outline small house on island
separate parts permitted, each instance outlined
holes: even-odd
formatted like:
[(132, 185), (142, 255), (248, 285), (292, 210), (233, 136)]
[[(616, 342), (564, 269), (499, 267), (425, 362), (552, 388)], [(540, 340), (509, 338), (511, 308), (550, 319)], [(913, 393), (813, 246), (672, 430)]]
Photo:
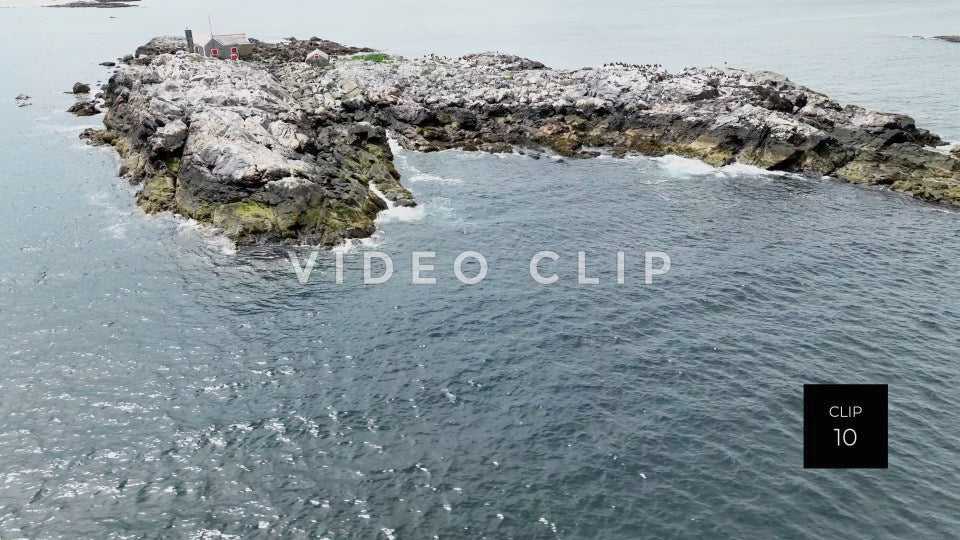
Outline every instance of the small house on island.
[(306, 56), (305, 63), (316, 66), (326, 66), (330, 64), (330, 60), (329, 55), (318, 49), (315, 49)]
[(185, 30), (188, 50), (205, 57), (236, 60), (249, 58), (253, 50), (253, 46), (244, 33), (224, 34), (219, 34), (206, 36), (198, 34), (196, 43), (191, 30)]

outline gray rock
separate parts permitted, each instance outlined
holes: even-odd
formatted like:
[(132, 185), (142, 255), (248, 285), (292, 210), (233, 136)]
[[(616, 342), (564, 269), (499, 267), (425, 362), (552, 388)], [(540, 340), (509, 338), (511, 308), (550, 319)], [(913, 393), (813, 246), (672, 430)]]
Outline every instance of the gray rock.
[[(313, 83), (319, 72), (301, 61), (284, 63), (271, 70), (254, 63), (199, 61), (192, 55), (159, 54), (149, 63), (124, 66), (108, 82), (104, 97), (110, 111), (105, 120), (108, 130), (123, 134), (112, 142), (123, 158), (121, 173), (142, 186), (137, 202), (149, 212), (170, 210), (216, 226), (242, 245), (269, 242), (306, 242), (332, 244), (346, 238), (370, 235), (374, 230), (373, 217), (387, 205), (370, 189), (373, 184), (399, 204), (415, 204), (407, 191), (400, 186), (385, 139), (373, 124), (359, 124), (340, 107), (319, 126), (302, 105), (303, 95), (314, 94)], [(87, 134), (86, 138), (95, 144), (102, 136)]]
[(89, 93), (90, 89), (89, 85), (79, 82), (78, 82), (73, 85), (72, 89), (72, 93), (77, 94), (82, 94)]
[(96, 115), (102, 112), (93, 101), (80, 101), (69, 107), (67, 111), (77, 116), (83, 117)]
[(135, 2), (139, 2), (141, 0), (79, 0), (62, 4), (57, 4), (46, 7), (61, 8), (116, 8), (133, 7)]
[(513, 55), (491, 52), (485, 52), (466, 55), (461, 58), (471, 66), (481, 68), (495, 66), (503, 70), (512, 71), (538, 69), (544, 69), (545, 65), (540, 62)]
[(155, 152), (163, 152), (172, 153), (181, 149), (186, 140), (187, 134), (187, 126), (182, 119), (178, 118), (171, 122), (157, 129), (154, 134), (149, 140), (151, 149)]
[(374, 125), (367, 121), (361, 121), (356, 124), (349, 126), (346, 131), (348, 135), (371, 139), (377, 137), (379, 134), (378, 130)]
[(179, 36), (159, 36), (152, 39), (147, 43), (137, 48), (134, 54), (135, 58), (144, 57), (153, 57), (162, 54), (172, 54), (177, 52), (186, 50), (186, 41), (185, 37)]
[(332, 60), (322, 71), (304, 63), (308, 51), (352, 50), (337, 44), (315, 40), (276, 45), (257, 42), (249, 62), (217, 62), (182, 53), (177, 38), (158, 38), (137, 52), (144, 58), (119, 67), (104, 89), (106, 131), (84, 135), (92, 143), (112, 144), (122, 156), (121, 173), (142, 186), (138, 201), (146, 211), (171, 211), (220, 227), (239, 243), (307, 242), (328, 244), (373, 233), (375, 215), (388, 205), (377, 193), (396, 205), (417, 204), (400, 182), (385, 135), (388, 129), (405, 148), (429, 151), (453, 148), (494, 152), (523, 151), (535, 158), (545, 150), (567, 157), (592, 157), (601, 147), (616, 156), (680, 154), (718, 165), (739, 162), (764, 168), (814, 175), (828, 175), (850, 182), (887, 186), (932, 201), (960, 204), (960, 158), (928, 149), (943, 143), (937, 136), (916, 126), (911, 117), (845, 106), (775, 73), (722, 68), (689, 68), (674, 74), (657, 65), (610, 64), (596, 68), (552, 70), (530, 59), (488, 52), (455, 59), (432, 56), (416, 59), (392, 57), (390, 62)]
[(931, 201), (960, 204), (960, 162), (926, 147), (944, 144), (939, 137), (919, 128), (908, 116), (870, 111), (856, 106), (842, 107), (824, 95), (794, 83), (782, 75), (768, 72), (755, 73), (729, 68), (690, 68), (674, 74), (657, 65), (608, 64), (602, 67), (569, 70), (527, 69), (514, 57), (486, 53), (453, 60), (434, 56), (388, 64), (362, 63), (336, 64), (334, 76), (354, 80), (377, 112), (377, 119), (397, 134), (402, 145), (421, 150), (462, 149), (496, 151), (512, 147), (545, 147), (567, 157), (587, 157), (594, 154), (588, 147), (604, 147), (615, 155), (638, 154), (652, 155), (679, 154), (717, 165), (739, 162), (764, 168), (821, 176), (830, 175), (850, 182), (888, 186)]

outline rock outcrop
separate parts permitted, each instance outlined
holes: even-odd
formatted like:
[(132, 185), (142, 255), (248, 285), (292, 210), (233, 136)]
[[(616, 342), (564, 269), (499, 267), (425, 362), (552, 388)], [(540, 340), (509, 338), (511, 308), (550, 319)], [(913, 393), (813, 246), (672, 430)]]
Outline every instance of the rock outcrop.
[(106, 130), (83, 133), (94, 144), (112, 144), (122, 156), (121, 174), (142, 186), (137, 202), (148, 212), (170, 210), (220, 228), (240, 244), (284, 242), (335, 244), (347, 238), (370, 236), (374, 230), (374, 218), (388, 203), (376, 193), (377, 189), (397, 205), (415, 205), (411, 194), (400, 185), (383, 128), (374, 128), (365, 112), (343, 108), (333, 97), (340, 82), (330, 74), (306, 65), (301, 57), (295, 62), (280, 61), (268, 70), (264, 64), (206, 59), (182, 52), (154, 54), (140, 50), (136, 60), (114, 74), (104, 90)]
[(453, 148), (499, 151), (519, 147), (547, 147), (564, 156), (592, 156), (601, 148), (618, 155), (633, 153), (648, 155), (680, 154), (718, 165), (738, 162), (768, 169), (815, 175), (828, 175), (849, 182), (890, 187), (932, 201), (960, 204), (960, 161), (927, 147), (945, 144), (937, 136), (917, 127), (913, 119), (904, 115), (873, 112), (854, 106), (845, 106), (770, 71), (755, 73), (729, 68), (693, 68), (672, 74), (660, 66), (615, 64), (574, 70), (550, 70), (521, 64), (513, 57), (473, 55), (459, 59), (433, 57), (385, 64), (345, 63), (337, 66), (342, 78), (357, 80), (366, 101), (374, 104), (376, 120), (396, 133), (404, 146), (426, 151)]
[(79, 0), (77, 1), (61, 4), (56, 4), (45, 7), (70, 8), (113, 8), (134, 7), (136, 2), (141, 0)]
[[(911, 117), (843, 106), (778, 74), (722, 68), (691, 68), (673, 74), (659, 66), (615, 64), (574, 70), (552, 70), (535, 61), (497, 53), (476, 54), (454, 59), (432, 56), (411, 60), (393, 57), (314, 38), (282, 44), (255, 43), (251, 60), (240, 62), (209, 59), (186, 53), (179, 38), (157, 38), (138, 50), (111, 78), (104, 91), (106, 129), (83, 134), (94, 144), (112, 144), (123, 157), (121, 173), (142, 186), (137, 202), (148, 212), (169, 210), (219, 227), (239, 243), (300, 242), (329, 244), (373, 233), (375, 215), (388, 205), (381, 195), (399, 205), (415, 205), (411, 194), (400, 185), (385, 135), (389, 130), (404, 147), (425, 151), (456, 149), (490, 151), (549, 150), (568, 157), (590, 157), (603, 150), (618, 156), (680, 154), (718, 165), (739, 162), (774, 170), (829, 176), (851, 182), (885, 186), (933, 201), (960, 205), (960, 159), (928, 148), (944, 143), (935, 135), (917, 127)], [(306, 65), (305, 55), (316, 48), (331, 56), (330, 67)]]
[(92, 116), (99, 114), (102, 112), (96, 105), (94, 102), (85, 100), (83, 101), (79, 101), (72, 105), (67, 111), (79, 117)]
[(186, 51), (187, 45), (185, 38), (176, 36), (159, 36), (153, 38), (145, 44), (136, 49), (134, 55), (129, 59), (138, 58), (143, 58), (147, 61), (153, 57), (162, 54), (173, 54), (179, 51)]
[(956, 43), (960, 43), (960, 35), (944, 35), (940, 36), (935, 36), (935, 39), (943, 40), (944, 41)]

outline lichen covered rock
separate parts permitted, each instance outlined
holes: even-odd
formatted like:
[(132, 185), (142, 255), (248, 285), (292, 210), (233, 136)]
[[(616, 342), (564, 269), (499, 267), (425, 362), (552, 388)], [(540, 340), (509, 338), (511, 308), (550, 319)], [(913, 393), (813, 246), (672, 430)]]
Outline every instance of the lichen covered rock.
[[(121, 174), (142, 187), (137, 201), (148, 213), (168, 210), (219, 227), (240, 244), (280, 242), (330, 244), (374, 233), (374, 217), (390, 203), (406, 207), (416, 204), (393, 165), (387, 131), (405, 148), (427, 151), (458, 149), (494, 152), (519, 151), (536, 156), (545, 149), (567, 157), (590, 157), (606, 150), (615, 156), (680, 154), (719, 166), (737, 162), (774, 170), (833, 177), (855, 183), (886, 186), (935, 203), (960, 204), (960, 156), (929, 149), (944, 143), (937, 136), (917, 127), (911, 117), (844, 106), (779, 74), (723, 68), (690, 68), (674, 74), (657, 65), (610, 64), (597, 68), (552, 71), (536, 61), (497, 53), (483, 53), (455, 59), (431, 56), (413, 60), (392, 56), (381, 62), (353, 54), (364, 50), (317, 39), (277, 44), (255, 42), (249, 62), (220, 61), (186, 53), (178, 38), (156, 38), (114, 74), (105, 88), (105, 130), (83, 133), (92, 144), (112, 144), (121, 156)], [(317, 48), (332, 56), (330, 66), (321, 70), (304, 62), (305, 54)]]
[(676, 154), (699, 159), (716, 166), (737, 162), (774, 170), (814, 175), (829, 175), (848, 182), (887, 186), (933, 202), (960, 204), (956, 194), (960, 185), (960, 160), (928, 148), (944, 144), (936, 135), (916, 127), (913, 119), (904, 115), (874, 112), (855, 106), (845, 106), (772, 72), (750, 72), (729, 68), (690, 68), (674, 74), (657, 65), (610, 64), (597, 68), (551, 70), (507, 55), (485, 54), (452, 59), (433, 56), (412, 60), (397, 59), (393, 64), (357, 63), (337, 65), (342, 77), (357, 82), (366, 101), (378, 104), (376, 119), (396, 133), (403, 146), (425, 151), (453, 148), (498, 151), (504, 148), (544, 147), (566, 157), (591, 157), (602, 147), (618, 157), (632, 153), (655, 156)]
[(224, 62), (179, 52), (174, 54), (160, 52), (147, 63), (132, 63), (114, 74), (106, 87), (105, 100), (109, 109), (103, 131), (84, 133), (90, 142), (115, 145), (122, 158), (120, 173), (142, 187), (136, 201), (146, 212), (171, 211), (218, 227), (239, 244), (283, 242), (334, 244), (346, 238), (367, 236), (373, 232), (373, 218), (386, 204), (369, 188), (373, 182), (399, 204), (414, 204), (411, 194), (400, 185), (384, 131), (360, 114), (332, 106), (318, 115), (316, 104), (305, 98), (315, 70), (303, 65), (272, 69), (253, 63)]

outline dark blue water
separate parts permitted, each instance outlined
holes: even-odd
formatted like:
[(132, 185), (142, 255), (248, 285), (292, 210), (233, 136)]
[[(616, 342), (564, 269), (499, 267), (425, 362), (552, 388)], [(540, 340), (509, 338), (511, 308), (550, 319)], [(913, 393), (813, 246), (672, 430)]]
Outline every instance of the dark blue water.
[[(95, 63), (120, 53), (109, 46), (115, 22), (100, 10), (88, 47), (67, 54), (91, 64), (41, 70), (28, 60), (5, 57), (7, 102), (0, 112), (0, 537), (215, 537), (219, 535), (350, 538), (811, 537), (951, 537), (960, 529), (960, 374), (960, 214), (894, 194), (816, 179), (761, 174), (748, 168), (714, 169), (682, 160), (610, 159), (559, 162), (514, 156), (400, 153), (396, 163), (423, 210), (386, 214), (374, 239), (347, 251), (343, 285), (334, 283), (332, 253), (322, 253), (308, 285), (300, 286), (283, 250), (236, 251), (215, 233), (169, 216), (145, 216), (133, 206), (133, 189), (113, 177), (117, 162), (109, 151), (86, 149), (75, 139), (81, 128), (99, 121), (68, 118), (62, 111), (72, 98), (59, 93), (77, 78), (95, 80)], [(802, 384), (830, 382), (890, 384), (889, 470), (802, 470)], [(490, 272), (479, 285), (463, 286), (452, 274), (453, 259), (465, 249), (484, 253)], [(395, 277), (385, 285), (362, 284), (362, 253), (374, 249), (393, 256)], [(907, 103), (897, 83), (877, 90), (874, 100), (902, 103), (901, 111), (932, 115), (935, 102), (915, 79), (916, 101)], [(436, 251), (436, 286), (410, 285), (410, 252)], [(555, 250), (561, 260), (542, 264), (561, 279), (549, 287), (533, 283), (527, 268), (532, 254)], [(643, 285), (643, 252), (664, 251), (672, 258), (671, 272)], [(885, 46), (926, 47), (931, 63), (944, 62), (942, 44), (890, 38)], [(587, 274), (600, 277), (600, 285), (577, 284), (577, 251), (587, 252)], [(34, 95), (35, 106), (17, 109), (10, 100), (22, 90)], [(616, 284), (616, 252), (626, 254), (626, 283)]]

